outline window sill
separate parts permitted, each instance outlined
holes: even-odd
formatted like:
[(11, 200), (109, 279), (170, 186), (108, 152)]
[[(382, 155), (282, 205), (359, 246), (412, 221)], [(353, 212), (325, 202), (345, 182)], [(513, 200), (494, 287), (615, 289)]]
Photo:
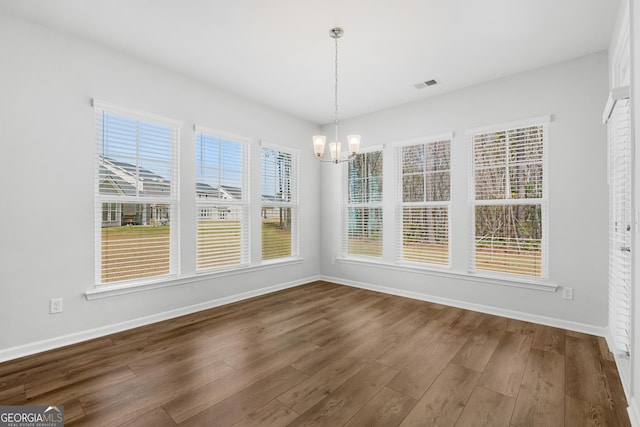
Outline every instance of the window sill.
[(380, 261), (367, 260), (360, 258), (348, 258), (343, 257), (335, 259), (337, 263), (368, 266), (374, 266), (390, 270), (408, 272), (416, 272), (435, 276), (490, 284), (528, 289), (547, 292), (556, 292), (559, 286), (542, 280), (530, 280), (523, 278), (515, 277), (511, 278), (497, 277), (493, 275), (486, 274), (455, 272), (443, 267), (442, 268), (421, 266), (414, 264), (407, 264), (399, 263), (393, 264)]
[(93, 289), (85, 292), (85, 296), (88, 300), (92, 300), (140, 292), (169, 287), (195, 283), (211, 279), (241, 274), (273, 268), (287, 265), (300, 264), (305, 260), (300, 257), (291, 257), (289, 258), (276, 260), (253, 266), (247, 266), (217, 271), (212, 271), (200, 272), (190, 276), (177, 278), (173, 277), (166, 277), (152, 281), (138, 282), (126, 284), (106, 285), (97, 286)]

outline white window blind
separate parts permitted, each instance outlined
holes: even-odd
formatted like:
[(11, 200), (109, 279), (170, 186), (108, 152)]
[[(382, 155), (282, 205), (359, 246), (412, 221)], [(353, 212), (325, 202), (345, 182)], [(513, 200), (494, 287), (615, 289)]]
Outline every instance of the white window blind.
[(546, 254), (547, 194), (545, 182), (546, 176), (546, 141), (548, 124), (544, 122), (505, 128), (471, 134), (472, 166), (471, 204), (474, 235), (471, 247), (472, 271), (488, 271), (496, 273), (520, 275), (537, 278), (546, 277)]
[(226, 137), (213, 131), (196, 128), (196, 186), (195, 190), (197, 210), (197, 271), (226, 267), (247, 265), (249, 261), (249, 251), (248, 226), (249, 222), (248, 185), (248, 155), (249, 143), (238, 138)]
[(628, 354), (630, 350), (631, 322), (631, 270), (632, 266), (631, 247), (632, 225), (631, 194), (631, 184), (632, 180), (630, 108), (629, 98), (625, 98), (617, 101), (608, 122), (609, 168), (609, 317), (609, 326), (614, 338), (616, 350)]
[(178, 266), (177, 251), (177, 227), (171, 227), (178, 215), (177, 151), (179, 136), (179, 122), (134, 112), (94, 101), (97, 131), (96, 172), (96, 209), (95, 218), (96, 240), (96, 281), (98, 285), (176, 275)]
[(347, 198), (343, 216), (342, 251), (347, 255), (359, 255), (375, 257), (382, 257), (382, 229), (383, 225), (382, 192), (382, 171), (383, 151), (371, 151), (356, 155), (355, 159), (347, 164)]
[(261, 154), (261, 191), (262, 207), (261, 211), (262, 223), (261, 231), (262, 235), (262, 260), (268, 260), (298, 256), (298, 184), (297, 155), (289, 151), (263, 143)]
[(444, 266), (449, 266), (449, 214), (450, 192), (450, 155), (451, 139), (444, 139), (399, 147), (400, 168), (401, 202), (399, 208), (399, 218), (401, 218), (398, 243), (398, 252), (402, 261)]

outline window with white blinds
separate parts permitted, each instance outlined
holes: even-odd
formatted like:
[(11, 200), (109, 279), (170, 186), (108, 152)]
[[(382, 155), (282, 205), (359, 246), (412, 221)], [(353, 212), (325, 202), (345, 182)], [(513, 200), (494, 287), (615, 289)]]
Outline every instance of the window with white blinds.
[(248, 170), (248, 154), (249, 146), (248, 141), (240, 138), (225, 136), (214, 131), (196, 127), (196, 185), (195, 189), (197, 221), (197, 271), (226, 267), (249, 265), (249, 252), (248, 227), (249, 221)]
[(546, 178), (546, 145), (548, 121), (534, 121), (514, 127), (506, 126), (480, 132), (470, 132), (472, 155), (471, 194), (472, 217), (474, 230), (471, 255), (471, 270), (541, 278), (546, 277), (546, 255), (547, 194), (545, 182)]
[(631, 248), (632, 230), (631, 187), (632, 183), (630, 105), (629, 99), (625, 98), (617, 101), (608, 122), (609, 175), (609, 327), (614, 338), (616, 350), (628, 354), (630, 350), (631, 330), (631, 274), (632, 264)]
[(451, 137), (411, 145), (399, 146), (400, 169), (401, 201), (399, 207), (399, 227), (398, 252), (402, 261), (421, 263), (429, 265), (449, 266), (449, 215), (450, 193), (450, 159)]
[(172, 226), (178, 216), (178, 172), (177, 158), (180, 123), (171, 120), (134, 112), (94, 101), (97, 134), (96, 159), (96, 209), (95, 218), (96, 240), (96, 283), (100, 285), (177, 275), (177, 227)]
[(383, 151), (370, 151), (356, 155), (354, 160), (347, 163), (347, 179), (346, 204), (343, 215), (342, 251), (347, 255), (359, 255), (375, 257), (382, 257), (382, 230), (383, 226), (382, 191), (382, 171)]
[(297, 190), (298, 182), (297, 155), (285, 149), (263, 143), (261, 154), (261, 197), (262, 201), (261, 212), (262, 224), (261, 228), (262, 240), (262, 260), (270, 260), (298, 256), (298, 195)]

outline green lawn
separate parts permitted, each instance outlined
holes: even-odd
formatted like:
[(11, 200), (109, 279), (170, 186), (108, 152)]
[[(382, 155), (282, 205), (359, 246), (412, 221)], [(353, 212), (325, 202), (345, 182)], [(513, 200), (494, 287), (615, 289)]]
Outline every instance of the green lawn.
[[(108, 283), (163, 275), (170, 273), (170, 225), (164, 226), (138, 226), (106, 227), (102, 228), (102, 283)], [(202, 269), (234, 265), (241, 263), (241, 233), (239, 220), (200, 220), (198, 224), (198, 236), (197, 243), (198, 249), (197, 268)], [(262, 234), (263, 244), (262, 248), (263, 260), (291, 256), (291, 230), (282, 230), (278, 220), (262, 219)]]

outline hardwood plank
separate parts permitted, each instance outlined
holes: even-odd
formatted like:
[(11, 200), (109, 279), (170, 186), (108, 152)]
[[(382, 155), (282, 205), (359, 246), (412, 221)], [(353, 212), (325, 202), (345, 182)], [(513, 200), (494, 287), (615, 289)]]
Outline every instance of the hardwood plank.
[(278, 396), (278, 400), (299, 414), (303, 413), (332, 392), (352, 376), (366, 366), (360, 360), (352, 357), (343, 357), (336, 360), (290, 389)]
[(507, 396), (514, 397), (517, 395), (533, 339), (533, 334), (524, 335), (520, 333), (505, 331), (479, 381), (479, 385)]
[[(131, 403), (135, 404), (137, 410), (143, 409), (147, 410), (152, 408), (154, 404), (162, 404), (171, 400), (177, 394), (196, 388), (214, 381), (219, 378), (235, 373), (234, 369), (219, 360), (208, 365), (199, 366), (194, 369), (180, 369), (168, 370), (160, 373), (156, 372), (133, 378), (96, 391), (83, 394), (79, 399), (87, 413), (118, 407), (118, 412), (123, 412)], [(175, 385), (179, 385), (180, 389), (176, 389)]]
[(405, 394), (417, 400), (421, 398), (424, 393), (444, 369), (462, 347), (469, 337), (470, 331), (466, 329), (460, 329), (450, 326), (437, 340), (433, 342), (416, 357), (400, 372), (393, 379), (389, 384), (389, 387)]
[(219, 425), (224, 426), (231, 425), (260, 408), (287, 389), (297, 384), (308, 376), (290, 366), (286, 366), (280, 370), (245, 388), (188, 419), (179, 425), (186, 427)]
[(166, 412), (163, 408), (157, 407), (145, 413), (130, 422), (126, 422), (121, 426), (134, 427), (146, 427), (150, 426), (157, 427), (169, 427), (176, 426), (176, 424)]
[(376, 394), (381, 390), (384, 386), (398, 371), (377, 363), (373, 362), (358, 373), (350, 378), (333, 392), (292, 422), (290, 426), (312, 425), (317, 426), (327, 426), (331, 427), (342, 425), (346, 422), (364, 405)]
[(605, 402), (612, 398), (612, 395), (605, 371), (604, 361), (599, 356), (599, 350), (596, 337), (588, 337), (584, 339), (567, 336), (566, 341), (566, 363), (567, 367), (566, 376), (566, 394), (573, 397), (589, 402)]
[(525, 370), (524, 375), (517, 398), (511, 423), (511, 427), (564, 427), (564, 395), (565, 373), (565, 358), (553, 352), (549, 352), (533, 349), (530, 354)]
[(604, 406), (581, 400), (567, 395), (565, 398), (565, 427), (632, 427), (626, 413), (605, 408)]
[(514, 319), (511, 319), (507, 327), (506, 331), (527, 335), (533, 335), (536, 333), (537, 325), (533, 323), (528, 322)]
[(243, 427), (271, 427), (286, 426), (300, 415), (276, 400), (272, 400), (261, 408), (256, 411), (251, 413), (234, 424), (234, 426)]
[(380, 363), (399, 370), (404, 369), (412, 360), (416, 358), (421, 351), (439, 339), (444, 333), (447, 328), (447, 325), (438, 321), (433, 320), (428, 322), (425, 326), (408, 335), (400, 342), (391, 346), (379, 357), (376, 360)]
[(368, 334), (376, 330), (377, 326), (369, 322), (364, 324), (360, 328), (353, 330), (346, 334), (339, 337), (316, 351), (310, 352), (301, 357), (292, 364), (296, 368), (311, 375), (323, 366), (337, 358), (342, 357), (347, 353), (365, 342), (368, 338)]
[(566, 335), (565, 331), (560, 329), (542, 325), (537, 325), (532, 348), (534, 349), (556, 353), (560, 355), (565, 355), (565, 339)]
[(385, 387), (377, 394), (352, 417), (345, 425), (346, 427), (375, 426), (381, 426), (390, 427), (399, 425), (409, 412), (416, 402), (415, 400), (389, 388)]
[(19, 405), (24, 405), (27, 400), (25, 389), (24, 385), (17, 385), (17, 386), (0, 391), (0, 404), (8, 406)]
[(480, 324), (454, 358), (452, 362), (464, 367), (480, 372), (484, 371), (500, 340), (503, 334), (502, 330), (495, 329), (482, 324)]
[(252, 365), (246, 367), (241, 370), (230, 375), (225, 376), (194, 389), (182, 392), (174, 399), (162, 406), (176, 422), (180, 423), (200, 412), (221, 401), (267, 376), (289, 365), (296, 359), (317, 349), (317, 347), (309, 343), (296, 343), (293, 345), (283, 349), (280, 353), (258, 361)]
[(457, 427), (485, 426), (490, 427), (498, 427), (503, 426), (508, 427), (510, 422), (512, 411), (515, 403), (515, 399), (487, 389), (479, 386), (475, 388), (455, 425)]
[(453, 364), (449, 364), (417, 403), (402, 423), (401, 427), (411, 427), (422, 426), (439, 427), (454, 426), (479, 379), (481, 373)]
[[(110, 371), (90, 378), (72, 382), (69, 385), (61, 387), (54, 387), (53, 390), (43, 393), (36, 393), (32, 391), (33, 396), (29, 396), (30, 401), (35, 396), (42, 401), (56, 402), (76, 399), (97, 391), (112, 387), (116, 387), (118, 384), (137, 378), (132, 370), (127, 366), (123, 366)], [(20, 404), (28, 404), (28, 401), (25, 401)]]

